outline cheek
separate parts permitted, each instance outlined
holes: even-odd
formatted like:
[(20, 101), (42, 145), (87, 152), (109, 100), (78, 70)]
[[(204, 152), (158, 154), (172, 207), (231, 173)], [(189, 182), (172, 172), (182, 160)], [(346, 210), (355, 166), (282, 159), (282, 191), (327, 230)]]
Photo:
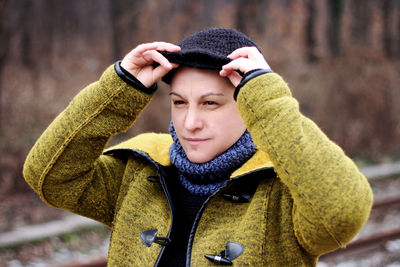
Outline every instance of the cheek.
[(175, 110), (172, 106), (171, 109), (171, 118), (174, 123), (175, 126), (175, 124), (178, 120), (179, 114), (176, 109)]
[(171, 112), (171, 119), (173, 123), (176, 133), (179, 135), (181, 127), (183, 121), (183, 117), (182, 113), (172, 109)]
[(246, 128), (242, 119), (236, 109), (231, 109), (229, 113), (227, 114), (223, 114), (220, 116), (215, 116), (213, 121), (212, 119), (213, 126), (212, 124), (212, 126), (218, 133), (218, 135), (223, 136), (227, 139), (229, 140), (236, 139), (235, 141), (242, 135)]
[(218, 120), (220, 121), (218, 123), (225, 125), (232, 125), (233, 128), (239, 127), (242, 125), (244, 125), (244, 123), (235, 104), (231, 104), (222, 112), (221, 113)]

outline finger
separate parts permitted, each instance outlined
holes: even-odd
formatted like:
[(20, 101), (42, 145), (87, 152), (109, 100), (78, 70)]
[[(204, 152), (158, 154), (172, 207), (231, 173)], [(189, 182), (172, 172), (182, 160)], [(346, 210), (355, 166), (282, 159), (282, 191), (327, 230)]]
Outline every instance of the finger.
[(219, 75), (223, 77), (227, 77), (232, 71), (233, 70), (222, 69), (221, 71), (220, 69)]
[(121, 65), (126, 69), (134, 69), (143, 67), (153, 62), (148, 56), (146, 57), (143, 55), (149, 51), (161, 51), (176, 52), (180, 51), (180, 47), (170, 43), (162, 42), (154, 42), (152, 43), (147, 43), (139, 45), (127, 54), (122, 61)]
[(242, 76), (237, 72), (231, 69), (229, 70), (221, 70), (219, 74), (220, 74), (221, 77), (225, 77), (229, 79), (232, 84), (236, 87), (240, 82), (242, 80)]
[(172, 64), (168, 61), (169, 60), (162, 55), (162, 54), (155, 50), (149, 50), (151, 51), (147, 51), (143, 54), (143, 58), (149, 63), (157, 62), (165, 68), (173, 69), (172, 68)]
[(179, 64), (177, 63), (172, 63), (171, 61), (171, 63), (173, 67), (174, 68), (178, 68), (179, 66)]
[(178, 46), (170, 43), (164, 42), (154, 42), (150, 43), (147, 43), (138, 45), (136, 48), (131, 51), (133, 56), (139, 57), (145, 53), (146, 52), (151, 50), (164, 51), (173, 52), (177, 52), (181, 50), (182, 49)]
[(138, 45), (134, 50), (139, 53), (142, 53), (149, 50), (169, 51), (172, 52), (179, 51), (181, 48), (178, 46), (170, 43), (164, 42), (154, 42), (150, 43), (146, 43)]
[(229, 69), (238, 70), (244, 73), (254, 69), (270, 69), (269, 65), (262, 56), (256, 59), (240, 57), (231, 61), (231, 62), (225, 65), (224, 65), (222, 69), (226, 69), (227, 70)]
[(256, 58), (256, 57), (261, 55), (262, 56), (258, 49), (255, 47), (243, 47), (235, 50), (230, 54), (226, 57), (228, 57), (231, 59), (236, 59), (240, 57), (249, 58)]
[(230, 67), (223, 69), (220, 70), (219, 75), (223, 77), (228, 77), (226, 76), (232, 75), (230, 74), (236, 71), (232, 68), (228, 68)]
[(156, 81), (160, 80), (161, 78), (174, 68), (180, 67), (179, 66), (179, 64), (173, 63), (171, 64), (171, 68), (166, 68), (162, 65), (160, 63), (160, 66), (156, 67), (153, 71), (153, 79)]
[(242, 76), (240, 75), (236, 72), (231, 72), (227, 77), (233, 85), (235, 87), (237, 87), (241, 81), (242, 80)]
[(254, 69), (261, 68), (257, 62), (246, 58), (240, 57), (240, 58), (233, 60), (229, 63), (223, 66), (222, 69), (223, 70), (227, 73), (228, 76), (232, 71), (239, 71), (243, 73), (247, 73), (249, 71)]

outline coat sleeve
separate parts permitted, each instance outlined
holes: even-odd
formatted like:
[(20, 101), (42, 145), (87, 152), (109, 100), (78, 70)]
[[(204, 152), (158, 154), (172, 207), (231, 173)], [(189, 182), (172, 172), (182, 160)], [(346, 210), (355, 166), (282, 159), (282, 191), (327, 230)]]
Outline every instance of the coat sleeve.
[(344, 246), (359, 232), (367, 220), (372, 206), (372, 192), (368, 182), (358, 169), (351, 159), (347, 157), (341, 148), (334, 143), (309, 119), (300, 113), (298, 103), (292, 96), (289, 88), (279, 75), (272, 73), (261, 75), (248, 81), (240, 90), (237, 100), (240, 113), (258, 148), (269, 154), (279, 178), (288, 187), (293, 199), (292, 217), (295, 234), (300, 244), (312, 255), (320, 255)]
[(108, 225), (112, 222), (114, 209), (126, 164), (124, 161), (110, 156), (102, 155), (103, 150), (111, 136), (127, 130), (133, 123), (139, 114), (151, 100), (152, 95), (135, 89), (123, 81), (116, 73), (113, 66), (110, 66), (101, 77), (99, 81), (92, 83), (84, 89), (75, 97), (64, 111), (54, 120), (37, 141), (28, 155), (23, 168), (23, 174), (26, 181), (40, 196), (44, 203), (92, 218)]

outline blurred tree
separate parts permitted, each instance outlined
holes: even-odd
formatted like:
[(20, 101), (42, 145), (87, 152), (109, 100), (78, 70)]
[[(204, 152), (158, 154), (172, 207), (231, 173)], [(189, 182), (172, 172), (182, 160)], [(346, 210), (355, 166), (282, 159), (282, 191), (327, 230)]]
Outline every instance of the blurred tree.
[(244, 32), (257, 34), (258, 35), (264, 34), (265, 28), (267, 22), (268, 14), (269, 0), (236, 0), (236, 28)]
[(333, 57), (336, 57), (340, 55), (341, 39), (341, 34), (340, 36), (342, 24), (341, 22), (343, 10), (343, 0), (328, 0), (327, 2), (328, 14), (329, 16), (327, 20), (326, 34), (328, 43), (329, 54)]
[(307, 7), (308, 13), (305, 28), (306, 53), (306, 57), (309, 62), (314, 62), (318, 60), (318, 58), (315, 52), (316, 43), (315, 36), (315, 22), (317, 14), (317, 12), (315, 4), (315, 0), (306, 0), (305, 3)]
[(394, 33), (395, 37), (396, 35), (395, 41), (396, 39), (396, 44), (395, 44), (397, 55), (397, 59), (400, 59), (400, 14), (400, 2), (398, 1), (394, 2), (396, 3), (397, 23), (397, 28)]
[(122, 58), (129, 48), (128, 49), (129, 44), (135, 44), (136, 31), (139, 27), (138, 26), (138, 19), (140, 12), (141, 8), (139, 7), (143, 6), (145, 1), (123, 0), (117, 1), (109, 0), (110, 9), (110, 18), (112, 34), (112, 53), (113, 59), (118, 59)]
[[(372, 4), (373, 4), (371, 0), (350, 0), (351, 24), (351, 37), (353, 43), (359, 45), (366, 46), (370, 44), (370, 33), (373, 15)], [(376, 3), (378, 1), (372, 1)]]
[(382, 11), (383, 23), (383, 38), (382, 36), (383, 46), (384, 52), (387, 57), (390, 58), (393, 56), (392, 45), (392, 38), (390, 28), (390, 24), (392, 16), (392, 8), (393, 8), (391, 0), (382, 0), (381, 7)]
[(16, 3), (16, 1), (8, 0), (0, 0), (0, 62), (0, 135), (3, 135), (2, 130), (3, 122), (2, 124), (3, 114), (3, 103), (2, 98), (4, 87), (2, 83), (2, 71), (6, 63), (9, 53), (10, 39), (20, 23), (21, 17), (21, 12), (15, 12), (17, 8), (13, 8), (13, 6), (21, 7), (21, 2)]
[(7, 29), (6, 20), (5, 18), (7, 13), (6, 11), (7, 7), (7, 0), (0, 0), (0, 39), (2, 40), (0, 43), (0, 135), (2, 132), (2, 122), (1, 124), (2, 116), (2, 81), (1, 76), (2, 70), (6, 60), (9, 42), (10, 31)]

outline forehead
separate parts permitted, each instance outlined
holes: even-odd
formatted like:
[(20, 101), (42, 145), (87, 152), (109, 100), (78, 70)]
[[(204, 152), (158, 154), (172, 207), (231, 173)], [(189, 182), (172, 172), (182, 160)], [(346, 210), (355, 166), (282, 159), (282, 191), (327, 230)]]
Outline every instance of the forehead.
[(182, 66), (177, 69), (174, 74), (171, 81), (171, 92), (182, 93), (188, 93), (188, 92), (201, 94), (208, 93), (227, 93), (233, 90), (233, 86), (228, 79), (223, 77), (219, 76), (219, 71), (215, 70), (201, 69)]

